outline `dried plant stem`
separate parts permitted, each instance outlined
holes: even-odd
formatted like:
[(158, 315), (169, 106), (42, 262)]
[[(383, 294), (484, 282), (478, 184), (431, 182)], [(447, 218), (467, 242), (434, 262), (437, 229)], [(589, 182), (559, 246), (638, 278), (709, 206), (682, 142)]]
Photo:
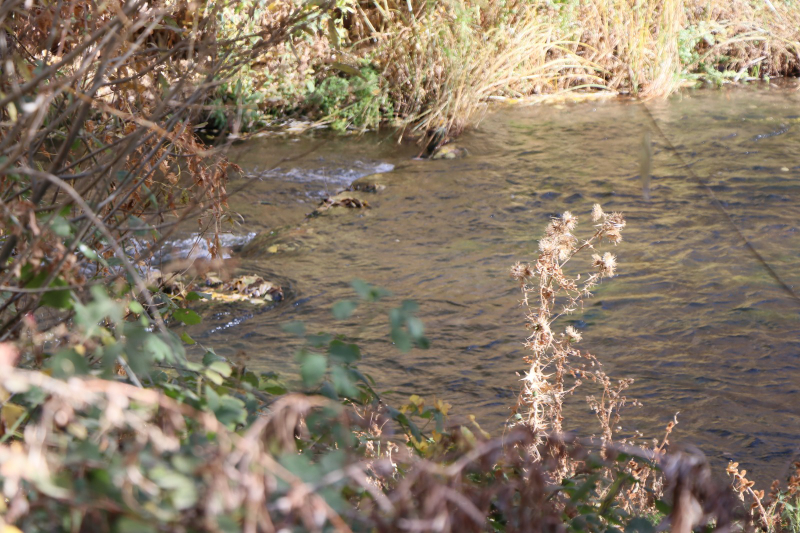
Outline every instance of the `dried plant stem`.
[[(598, 204), (593, 209), (593, 218), (598, 227), (591, 237), (580, 245), (573, 233), (578, 219), (568, 211), (552, 220), (539, 244), (540, 254), (534, 266), (518, 264), (512, 268), (512, 276), (520, 282), (524, 305), (528, 310), (528, 327), (533, 333), (527, 338), (526, 345), (531, 351), (525, 360), (530, 366), (522, 379), (523, 387), (518, 404), (518, 410), (522, 423), (539, 432), (563, 430), (563, 397), (572, 393), (581, 383), (580, 376), (585, 376), (606, 386), (603, 399), (597, 406), (602, 406), (603, 435), (611, 438), (610, 423), (614, 417), (613, 411), (625, 403), (618, 390), (612, 391), (606, 387), (611, 385), (607, 377), (599, 371), (599, 363), (591, 354), (581, 352), (575, 346), (581, 339), (580, 333), (570, 325), (559, 336), (553, 333), (556, 320), (577, 310), (585, 297), (589, 297), (593, 288), (604, 278), (615, 275), (616, 259), (612, 254), (594, 255), (592, 266), (596, 270), (582, 281), (580, 275), (571, 278), (564, 271), (564, 267), (581, 251), (594, 248), (604, 239), (615, 244), (621, 241), (621, 231), (625, 225), (624, 218), (619, 213), (605, 214)], [(566, 378), (575, 377), (574, 384), (566, 386)], [(587, 363), (596, 370), (587, 370)], [(532, 309), (532, 301), (539, 305)]]

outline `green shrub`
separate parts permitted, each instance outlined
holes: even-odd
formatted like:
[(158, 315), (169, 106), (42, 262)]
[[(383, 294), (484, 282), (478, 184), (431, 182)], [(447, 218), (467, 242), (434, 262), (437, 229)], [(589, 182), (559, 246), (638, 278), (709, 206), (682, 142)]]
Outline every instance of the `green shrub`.
[[(325, 121), (329, 122), (332, 128), (337, 131), (344, 131), (351, 129), (362, 131), (378, 128), (381, 123), (391, 120), (392, 110), (391, 105), (381, 86), (381, 80), (377, 72), (371, 67), (364, 67), (360, 69), (348, 68), (349, 76), (331, 75), (323, 80), (307, 97), (308, 104), (317, 108)], [(339, 67), (346, 68), (345, 64)]]

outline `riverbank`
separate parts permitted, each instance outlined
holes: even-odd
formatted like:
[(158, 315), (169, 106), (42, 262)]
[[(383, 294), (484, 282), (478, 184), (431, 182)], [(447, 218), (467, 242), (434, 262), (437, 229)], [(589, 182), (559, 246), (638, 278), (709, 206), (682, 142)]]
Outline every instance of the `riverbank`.
[(794, 3), (778, 2), (672, 0), (631, 2), (620, 0), (545, 2), (532, 1), (484, 2), (473, 0), (445, 0), (435, 3), (399, 0), (373, 2), (346, 0), (329, 17), (326, 31), (300, 36), (271, 57), (257, 85), (264, 94), (259, 108), (272, 117), (305, 116), (338, 130), (362, 131), (384, 125), (394, 126), (406, 136), (421, 137), (445, 130), (450, 136), (479, 121), (489, 100), (537, 97), (573, 91), (635, 95), (645, 98), (662, 97), (685, 85), (700, 83), (721, 84), (782, 76), (797, 76), (800, 57), (800, 6)]
[[(479, 119), (488, 102), (578, 88), (599, 95), (622, 92), (578, 33), (571, 42), (540, 18), (582, 4), (350, 1), (255, 2), (167, 0), (118, 2), (7, 0), (0, 5), (0, 65), (0, 201), (0, 531), (142, 532), (203, 531), (527, 531), (542, 524), (555, 531), (653, 531), (649, 517), (663, 516), (662, 530), (691, 531), (699, 504), (719, 528), (795, 526), (800, 473), (785, 468), (773, 493), (756, 492), (736, 463), (727, 466), (743, 504), (723, 484), (707, 483), (710, 464), (699, 454), (665, 449), (676, 402), (687, 406), (680, 425), (725, 443), (713, 451), (712, 461), (786, 459), (794, 448), (796, 415), (776, 400), (794, 393), (796, 316), (763, 268), (769, 262), (790, 285), (797, 266), (794, 150), (797, 90), (780, 100), (725, 101), (674, 116), (654, 101), (651, 112), (664, 132), (690, 136), (676, 145), (690, 165), (656, 143), (645, 181), (630, 157), (648, 139), (637, 102), (616, 101), (625, 114), (608, 116), (600, 105), (535, 108), (554, 114), (526, 119), (519, 109), (509, 109), (508, 129), (469, 131), (455, 160), (415, 158), (421, 147), (382, 137), (379, 152), (339, 150), (326, 160), (318, 137), (251, 146), (259, 173), (237, 159), (229, 143), (271, 116), (356, 132), (383, 124), (438, 144)], [(526, 330), (517, 280), (536, 285), (545, 301), (556, 294), (535, 273), (559, 272), (578, 243), (575, 215), (592, 243), (606, 239), (603, 255), (569, 262), (568, 269), (611, 277), (623, 218), (629, 217), (617, 275), (584, 307), (565, 276), (555, 278), (579, 313), (566, 317), (533, 310)], [(706, 173), (714, 190), (763, 256), (761, 263), (746, 260), (736, 236), (686, 178), (687, 168)], [(654, 427), (617, 421), (623, 387), (650, 406), (667, 397)], [(583, 368), (572, 345), (615, 356), (605, 370), (622, 379), (618, 388), (597, 368)], [(675, 8), (642, 2), (631, 9), (653, 33)], [(330, 197), (360, 174), (385, 172), (351, 196)], [(586, 381), (600, 400), (574, 403), (573, 378)], [(683, 149), (696, 144), (721, 150), (718, 165)], [(625, 33), (609, 51), (617, 58), (636, 37)], [(268, 81), (293, 103), (269, 100)], [(549, 359), (558, 370), (553, 389), (545, 382)], [(572, 427), (586, 438), (547, 434)], [(609, 32), (614, 26), (611, 2), (603, 10)], [(326, 131), (331, 144), (357, 141)], [(245, 246), (228, 261), (225, 243)], [(526, 375), (527, 393), (518, 399), (520, 374)], [(602, 229), (592, 237), (589, 211)], [(201, 255), (184, 257), (200, 240)]]

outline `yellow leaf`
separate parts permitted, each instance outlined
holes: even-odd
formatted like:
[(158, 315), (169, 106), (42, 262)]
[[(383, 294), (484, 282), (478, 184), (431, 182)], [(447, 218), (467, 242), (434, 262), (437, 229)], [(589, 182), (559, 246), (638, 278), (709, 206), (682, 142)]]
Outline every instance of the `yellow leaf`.
[(424, 405), (424, 399), (419, 396), (415, 394), (415, 395), (410, 396), (409, 401), (416, 406), (421, 409)]
[(269, 252), (267, 253), (277, 253), (278, 251), (278, 247), (277, 245), (273, 245), (269, 247), (268, 247), (267, 251)]
[(473, 425), (477, 428), (484, 438), (489, 439), (491, 438), (491, 435), (487, 432), (481, 428), (481, 427), (476, 420), (475, 416), (473, 415), (469, 415), (468, 417)]
[(24, 407), (11, 403), (6, 403), (0, 412), (0, 420), (6, 429), (14, 426), (18, 419), (26, 413), (26, 409)]
[(430, 445), (425, 439), (418, 441), (417, 439), (412, 436), (411, 436), (409, 437), (412, 443), (420, 452), (425, 453), (428, 449)]
[(447, 416), (449, 411), (452, 407), (452, 405), (442, 400), (437, 399), (435, 402), (435, 407), (445, 416)]
[(466, 441), (473, 446), (477, 446), (477, 440), (473, 433), (465, 426), (461, 426), (461, 432)]
[(7, 525), (0, 525), (0, 533), (22, 533), (22, 531), (14, 526), (13, 525), (9, 525), (5, 524)]

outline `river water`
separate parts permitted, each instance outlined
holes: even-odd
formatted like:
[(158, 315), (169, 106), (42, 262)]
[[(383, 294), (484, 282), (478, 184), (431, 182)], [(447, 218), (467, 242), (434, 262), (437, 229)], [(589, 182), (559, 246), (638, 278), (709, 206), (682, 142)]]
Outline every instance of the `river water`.
[[(220, 308), (191, 334), (223, 355), (242, 356), (256, 369), (294, 373), (293, 355), (300, 341), (281, 330), (281, 324), (302, 319), (310, 330), (341, 333), (357, 340), (365, 357), (361, 366), (396, 405), (412, 394), (450, 401), (456, 421), (473, 413), (485, 429), (500, 435), (519, 388), (526, 329), (518, 288), (507, 273), (514, 261), (535, 261), (538, 239), (550, 217), (567, 209), (579, 216), (578, 236), (591, 231), (589, 214), (594, 203), (627, 216), (625, 239), (616, 249), (619, 275), (601, 285), (584, 309), (568, 319), (583, 332), (582, 347), (599, 357), (610, 376), (635, 378), (628, 395), (644, 405), (624, 411), (620, 435), (659, 436), (675, 412), (681, 411), (672, 441), (696, 445), (719, 466), (736, 459), (762, 482), (782, 474), (800, 444), (800, 304), (767, 271), (741, 238), (746, 238), (785, 283), (800, 293), (800, 93), (797, 85), (686, 91), (667, 100), (646, 103), (662, 132), (651, 131), (653, 151), (649, 201), (639, 175), (643, 137), (651, 126), (642, 102), (616, 100), (548, 106), (493, 108), (478, 128), (457, 140), (470, 154), (462, 160), (416, 161), (417, 149), (377, 134), (356, 139), (314, 135), (297, 139), (254, 139), (237, 148), (233, 158), (250, 174), (231, 183), (231, 207), (245, 218), (240, 233), (260, 233), (239, 256), (240, 271), (256, 273), (283, 284), (288, 298), (269, 310), (237, 306)], [(417, 301), (432, 347), (403, 354), (390, 344), (384, 306), (362, 306), (350, 319), (338, 323), (329, 311), (333, 302), (356, 296), (348, 283), (357, 277), (393, 292), (385, 308), (408, 298)], [(366, 197), (371, 209), (337, 209), (316, 218), (305, 219), (322, 197), (369, 173), (382, 172), (386, 189)], [(585, 402), (588, 389), (569, 398), (565, 428), (587, 435), (599, 431)], [(710, 194), (695, 177), (707, 183), (731, 219), (714, 207)]]

